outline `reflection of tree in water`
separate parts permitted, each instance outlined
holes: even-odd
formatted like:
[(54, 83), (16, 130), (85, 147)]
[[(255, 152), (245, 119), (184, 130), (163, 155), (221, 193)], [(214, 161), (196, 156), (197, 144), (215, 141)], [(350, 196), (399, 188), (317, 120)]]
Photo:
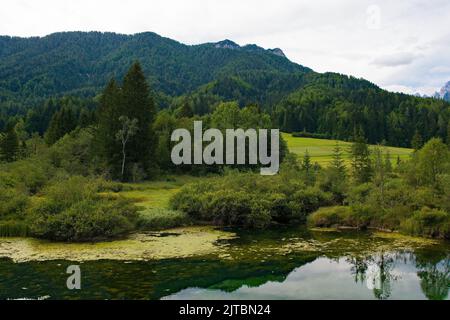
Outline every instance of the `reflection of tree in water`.
[(354, 277), (354, 281), (357, 283), (361, 282), (362, 284), (366, 279), (365, 275), (368, 267), (368, 262), (367, 257), (364, 257), (356, 256), (354, 257), (350, 257), (345, 260), (352, 265), (351, 268), (351, 273)]
[(420, 279), (421, 288), (423, 292), (428, 299), (435, 300), (443, 300), (447, 298), (450, 285), (450, 260), (448, 257), (444, 259), (437, 263), (429, 263), (431, 262), (424, 263), (419, 261), (417, 264), (419, 270), (417, 274)]
[(366, 285), (368, 289), (373, 290), (374, 296), (378, 299), (387, 299), (390, 297), (392, 290), (392, 282), (400, 278), (392, 273), (395, 266), (395, 262), (398, 257), (396, 254), (392, 254), (381, 252), (382, 253), (360, 257), (353, 257), (346, 260), (351, 264), (352, 264), (351, 271), (354, 276), (355, 283), (366, 281)]

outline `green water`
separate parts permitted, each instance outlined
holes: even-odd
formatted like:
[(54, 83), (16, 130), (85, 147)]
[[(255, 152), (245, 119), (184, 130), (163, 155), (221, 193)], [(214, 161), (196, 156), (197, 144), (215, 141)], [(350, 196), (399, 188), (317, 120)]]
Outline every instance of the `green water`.
[[(368, 233), (344, 232), (317, 232), (299, 228), (287, 228), (260, 232), (236, 231), (237, 238), (218, 241), (215, 245), (222, 249), (218, 252), (186, 258), (145, 261), (127, 261), (105, 260), (74, 262), (64, 260), (34, 261), (16, 263), (7, 258), (0, 259), (0, 298), (65, 299), (361, 299), (449, 299), (450, 271), (450, 245), (446, 243), (432, 243), (411, 238), (391, 237)], [(82, 290), (68, 290), (66, 286), (66, 268), (72, 264), (79, 264), (82, 272)]]

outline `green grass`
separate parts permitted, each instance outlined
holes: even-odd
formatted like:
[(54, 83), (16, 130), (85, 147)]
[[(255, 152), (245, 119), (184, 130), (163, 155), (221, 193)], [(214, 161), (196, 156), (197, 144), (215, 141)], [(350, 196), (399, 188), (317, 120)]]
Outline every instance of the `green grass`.
[(188, 225), (192, 222), (186, 213), (169, 209), (169, 199), (184, 185), (202, 179), (207, 179), (207, 177), (196, 177), (184, 175), (172, 176), (167, 177), (163, 180), (150, 181), (139, 183), (130, 183), (124, 184), (124, 190), (118, 193), (127, 198), (135, 200), (136, 204), (141, 208), (137, 224), (138, 229), (143, 230), (159, 230)]
[(184, 175), (180, 176), (167, 177), (165, 180), (150, 181), (139, 183), (128, 183), (124, 185), (130, 190), (120, 192), (119, 194), (127, 198), (135, 200), (137, 204), (145, 209), (162, 208), (167, 208), (171, 197), (174, 194), (184, 185), (203, 178)]
[[(296, 154), (300, 157), (303, 157), (307, 149), (313, 161), (325, 166), (332, 160), (332, 155), (337, 141), (338, 141), (343, 153), (343, 157), (348, 163), (350, 160), (350, 156), (349, 149), (351, 145), (350, 142), (335, 140), (321, 139), (297, 137), (292, 137), (292, 135), (287, 133), (282, 133), (282, 135), (287, 144), (290, 151)], [(390, 152), (393, 165), (395, 165), (398, 156), (402, 160), (408, 160), (413, 149), (393, 147), (385, 147)]]

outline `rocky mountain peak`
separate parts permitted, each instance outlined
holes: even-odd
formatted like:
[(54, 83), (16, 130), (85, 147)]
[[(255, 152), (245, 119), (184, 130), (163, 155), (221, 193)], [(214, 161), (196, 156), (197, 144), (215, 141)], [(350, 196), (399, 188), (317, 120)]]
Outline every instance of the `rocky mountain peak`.
[(450, 81), (448, 81), (440, 90), (440, 91), (435, 93), (434, 96), (435, 98), (439, 98), (450, 102)]
[(268, 51), (272, 52), (274, 54), (282, 57), (286, 57), (283, 51), (279, 48), (275, 48), (273, 49), (268, 49)]
[(216, 43), (215, 42), (214, 47), (217, 48), (234, 49), (239, 49), (240, 47), (239, 45), (232, 41), (227, 39), (224, 40)]

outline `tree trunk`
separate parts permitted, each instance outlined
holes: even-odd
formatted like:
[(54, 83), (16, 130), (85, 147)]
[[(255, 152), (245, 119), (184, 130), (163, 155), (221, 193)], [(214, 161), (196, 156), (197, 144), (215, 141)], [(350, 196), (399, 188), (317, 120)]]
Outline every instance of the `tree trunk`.
[(124, 181), (124, 172), (125, 164), (126, 156), (125, 149), (125, 145), (123, 145), (122, 152), (123, 156), (122, 161), (122, 167), (121, 171), (122, 181)]

